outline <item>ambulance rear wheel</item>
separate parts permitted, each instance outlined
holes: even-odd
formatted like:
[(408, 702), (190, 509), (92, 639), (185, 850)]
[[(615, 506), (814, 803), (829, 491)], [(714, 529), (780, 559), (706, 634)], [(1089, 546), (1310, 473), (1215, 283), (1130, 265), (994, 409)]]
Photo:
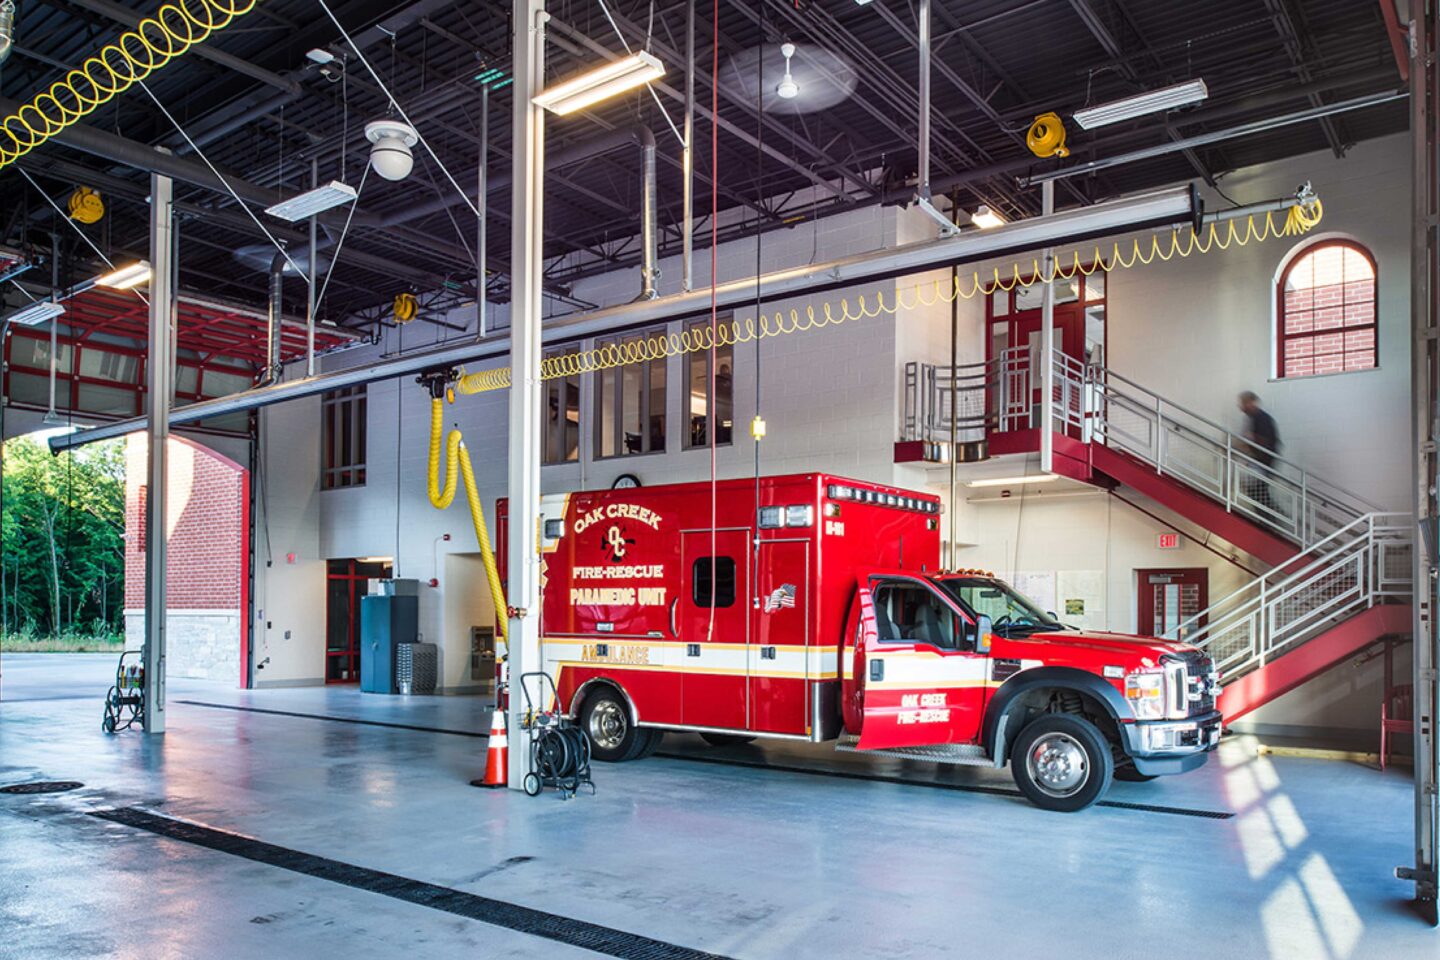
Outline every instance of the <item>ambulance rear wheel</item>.
[(1012, 773), (1017, 785), (1025, 796), (1041, 808), (1062, 812), (1074, 812), (1087, 808), (1098, 800), (1110, 786), (1114, 773), (1114, 762), (1108, 741), (1094, 725), (1081, 717), (1068, 714), (1047, 714), (1036, 719), (1022, 730), (1016, 740), (1011, 757)]
[(711, 745), (718, 747), (741, 745), (752, 742), (756, 737), (751, 736), (711, 733), (700, 733), (701, 738)]
[(609, 688), (601, 688), (587, 698), (581, 710), (580, 724), (591, 744), (591, 752), (594, 759), (609, 762), (621, 762), (636, 759), (641, 756), (651, 740), (651, 731), (638, 729), (633, 723), (628, 705), (619, 693)]

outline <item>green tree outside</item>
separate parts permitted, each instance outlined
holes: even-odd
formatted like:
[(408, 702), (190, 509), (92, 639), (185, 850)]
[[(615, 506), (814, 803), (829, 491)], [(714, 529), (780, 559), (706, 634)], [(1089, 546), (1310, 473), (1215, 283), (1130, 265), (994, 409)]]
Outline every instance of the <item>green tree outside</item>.
[(0, 447), (3, 464), (3, 501), (0, 505), (0, 640), (7, 650), (113, 650), (123, 646), (125, 461), (123, 439), (97, 443), (54, 457), (40, 440), (18, 436)]

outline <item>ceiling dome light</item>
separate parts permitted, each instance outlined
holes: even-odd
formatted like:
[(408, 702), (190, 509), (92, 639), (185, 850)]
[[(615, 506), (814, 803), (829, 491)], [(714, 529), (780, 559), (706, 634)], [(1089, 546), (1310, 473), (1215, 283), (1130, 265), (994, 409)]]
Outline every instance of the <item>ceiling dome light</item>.
[(418, 134), (408, 124), (394, 119), (383, 119), (367, 123), (365, 130), (366, 138), (372, 142), (373, 146), (370, 152), (370, 161), (373, 169), (380, 176), (391, 181), (399, 181), (405, 179), (413, 169), (413, 155), (410, 149), (419, 141)]
[(798, 95), (800, 87), (791, 74), (791, 60), (797, 50), (793, 43), (786, 42), (781, 45), (781, 52), (785, 59), (785, 74), (775, 88), (776, 94), (783, 99), (793, 99)]

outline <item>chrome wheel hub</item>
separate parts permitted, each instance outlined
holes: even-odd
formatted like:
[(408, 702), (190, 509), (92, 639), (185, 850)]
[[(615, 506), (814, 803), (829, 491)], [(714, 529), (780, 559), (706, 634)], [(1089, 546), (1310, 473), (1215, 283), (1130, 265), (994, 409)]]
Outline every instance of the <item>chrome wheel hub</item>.
[(588, 735), (595, 745), (603, 749), (617, 749), (625, 739), (628, 729), (628, 721), (621, 706), (609, 699), (600, 701), (591, 712), (588, 724)]
[(1031, 780), (1046, 793), (1055, 797), (1068, 797), (1080, 790), (1089, 779), (1088, 759), (1082, 746), (1073, 737), (1063, 733), (1049, 733), (1037, 740), (1029, 750), (1026, 761)]

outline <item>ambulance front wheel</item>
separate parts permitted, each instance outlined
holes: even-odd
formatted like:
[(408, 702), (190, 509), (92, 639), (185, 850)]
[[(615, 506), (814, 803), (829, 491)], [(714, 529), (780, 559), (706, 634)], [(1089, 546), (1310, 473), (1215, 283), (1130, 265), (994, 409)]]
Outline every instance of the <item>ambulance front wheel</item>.
[(638, 729), (633, 723), (629, 707), (622, 695), (612, 688), (602, 687), (587, 698), (580, 712), (580, 724), (591, 744), (591, 753), (595, 759), (608, 762), (621, 762), (639, 758), (652, 743), (651, 731)]
[(1114, 762), (1109, 743), (1095, 725), (1083, 718), (1067, 714), (1047, 714), (1033, 721), (1019, 732), (1011, 756), (1012, 774), (1022, 793), (1039, 807), (1060, 812), (1075, 812), (1091, 806), (1109, 789), (1114, 773)]

